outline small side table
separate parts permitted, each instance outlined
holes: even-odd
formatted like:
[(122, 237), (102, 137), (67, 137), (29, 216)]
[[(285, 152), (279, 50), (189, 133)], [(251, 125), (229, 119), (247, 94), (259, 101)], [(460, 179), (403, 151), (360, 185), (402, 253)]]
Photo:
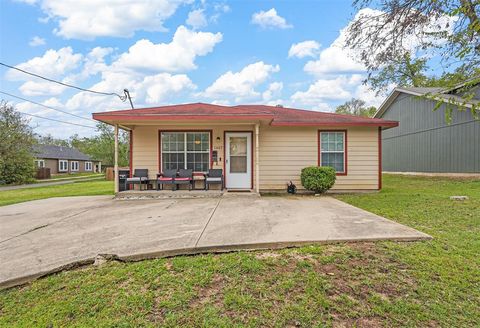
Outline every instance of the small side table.
[(147, 185), (147, 190), (156, 190), (157, 179), (149, 179)]
[(206, 180), (203, 174), (195, 174), (193, 175), (192, 188), (194, 190), (202, 190), (205, 188), (197, 188), (196, 186), (197, 182)]

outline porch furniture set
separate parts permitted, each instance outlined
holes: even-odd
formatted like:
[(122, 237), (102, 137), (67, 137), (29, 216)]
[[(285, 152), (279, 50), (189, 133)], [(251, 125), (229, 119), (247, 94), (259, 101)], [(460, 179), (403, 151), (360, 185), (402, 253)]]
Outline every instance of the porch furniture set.
[[(172, 185), (172, 191), (178, 190), (179, 185), (188, 185), (189, 190), (195, 189), (195, 182), (198, 180), (191, 169), (168, 170), (164, 170), (164, 172), (157, 174), (157, 179), (148, 179), (148, 169), (135, 169), (133, 176), (125, 180), (125, 190), (128, 190), (128, 186), (138, 184), (140, 190), (146, 190), (150, 184), (151, 185), (156, 184), (156, 190), (163, 190), (165, 185)], [(223, 191), (224, 186), (223, 169), (209, 169), (208, 172), (203, 174), (204, 190), (209, 190), (210, 184), (220, 184)]]

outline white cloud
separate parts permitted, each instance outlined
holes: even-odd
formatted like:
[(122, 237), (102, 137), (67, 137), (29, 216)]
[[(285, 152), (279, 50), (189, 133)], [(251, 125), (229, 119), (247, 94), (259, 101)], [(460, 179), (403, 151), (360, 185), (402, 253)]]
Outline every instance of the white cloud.
[(273, 8), (267, 11), (261, 11), (252, 15), (251, 22), (264, 28), (275, 28), (284, 29), (291, 28), (294, 26), (287, 23), (286, 19), (278, 15), (276, 10), (277, 9)]
[(197, 9), (190, 12), (189, 11), (188, 17), (186, 21), (186, 24), (190, 25), (193, 29), (199, 29), (204, 27), (207, 26), (207, 20), (204, 13), (204, 9)]
[(157, 104), (172, 96), (183, 92), (187, 90), (194, 90), (196, 87), (186, 74), (173, 75), (166, 73), (162, 73), (152, 76), (148, 76), (144, 78), (144, 80), (134, 87), (135, 96), (138, 98), (144, 98), (147, 104)]
[(100, 1), (84, 0), (40, 0), (36, 1), (30, 0), (22, 0), (25, 2), (38, 4), (47, 17), (59, 23), (58, 26), (54, 31), (57, 35), (67, 38), (83, 39), (90, 40), (100, 36), (119, 37), (132, 37), (135, 31), (143, 30), (148, 31), (165, 31), (164, 21), (172, 16), (180, 5), (191, 2), (191, 0), (104, 0)]
[[(135, 107), (142, 107), (153, 104), (158, 104), (165, 102), (185, 93), (196, 89), (195, 85), (186, 74), (173, 75), (169, 73), (161, 73), (154, 75), (143, 75), (132, 71), (126, 72), (117, 71), (110, 66), (106, 71), (102, 72), (102, 80), (89, 88), (91, 89), (103, 92), (110, 92), (115, 91), (119, 93), (125, 88), (129, 90)], [(67, 101), (66, 106), (70, 109), (87, 109), (91, 112), (96, 111), (105, 111), (117, 109), (127, 108), (128, 104), (121, 102), (118, 97), (108, 97), (100, 96), (88, 93), (78, 93)]]
[(299, 43), (293, 44), (290, 49), (288, 55), (289, 58), (294, 57), (302, 58), (307, 57), (315, 57), (317, 54), (321, 46), (318, 42), (311, 40), (307, 40), (309, 41), (304, 41)]
[(72, 74), (65, 77), (64, 82), (72, 84), (75, 84), (88, 78), (104, 71), (110, 67), (105, 63), (105, 58), (112, 53), (115, 49), (108, 47), (95, 47), (84, 57), (82, 70), (77, 74)]
[[(374, 106), (378, 108), (380, 105), (385, 99), (385, 95), (379, 94), (381, 95), (377, 95), (375, 91), (374, 91), (367, 85), (363, 84), (359, 84), (354, 93), (354, 97), (362, 100), (366, 102), (366, 106)], [(390, 84), (387, 89), (389, 90), (393, 90), (394, 89), (396, 85), (392, 84)]]
[[(46, 51), (42, 57), (35, 57), (23, 63), (16, 65), (19, 68), (34, 73), (51, 78), (55, 78), (61, 76), (66, 73), (77, 68), (81, 62), (83, 57), (82, 54), (74, 53), (71, 47), (65, 47), (58, 50), (59, 51), (51, 49)], [(6, 77), (11, 80), (26, 80), (31, 78), (23, 73), (10, 69), (7, 73)]]
[(326, 101), (345, 100), (351, 98), (352, 94), (349, 90), (354, 82), (352, 79), (345, 76), (340, 76), (333, 79), (320, 79), (315, 82), (305, 91), (298, 91), (291, 96), (292, 103), (314, 107)]
[[(318, 59), (310, 61), (305, 65), (304, 69), (306, 72), (318, 77), (322, 77), (326, 74), (351, 73), (366, 72), (366, 67), (360, 62), (360, 58), (362, 50), (372, 51), (369, 49), (352, 49), (346, 46), (346, 39), (353, 22), (363, 17), (373, 17), (381, 15), (382, 11), (368, 8), (364, 8), (357, 13), (353, 19), (345, 28), (341, 29), (339, 35), (329, 47), (320, 52)], [(423, 26), (418, 31), (412, 32), (410, 37), (404, 40), (403, 48), (408, 51), (415, 57), (421, 49), (420, 44), (424, 41), (431, 40), (430, 32), (435, 31), (448, 31), (453, 29), (456, 18), (444, 16), (439, 18), (432, 18)], [(392, 27), (391, 23), (386, 23), (383, 28), (386, 35)], [(382, 24), (382, 22), (377, 20), (372, 20), (372, 24)], [(389, 44), (385, 42), (380, 49), (386, 48)], [(364, 34), (368, 33), (369, 28), (365, 27)]]
[(29, 43), (30, 46), (34, 47), (38, 46), (45, 45), (45, 39), (37, 36), (34, 36)]
[(273, 66), (260, 61), (253, 64), (248, 65), (238, 72), (229, 71), (222, 75), (211, 85), (205, 90), (202, 95), (209, 98), (213, 98), (217, 100), (234, 97), (236, 102), (246, 99), (260, 96), (259, 92), (255, 90), (255, 87), (266, 81), (272, 73), (278, 72), (280, 69), (279, 65)]
[(217, 23), (220, 16), (223, 14), (227, 13), (231, 11), (231, 8), (226, 4), (220, 3), (216, 3), (218, 4), (214, 4), (213, 8), (214, 10), (214, 14), (210, 16), (209, 20), (214, 23)]
[(274, 82), (270, 84), (267, 90), (262, 93), (262, 97), (264, 101), (270, 101), (275, 97), (279, 97), (281, 92), (283, 88), (283, 83), (281, 82)]
[(346, 37), (346, 29), (342, 29), (339, 36), (329, 47), (320, 52), (319, 58), (316, 60), (310, 61), (303, 67), (306, 72), (319, 77), (325, 74), (341, 73), (360, 72), (364, 72), (366, 69), (364, 65), (353, 58), (358, 58), (359, 55), (354, 53), (351, 49), (344, 48)]
[(156, 71), (165, 71), (174, 72), (195, 69), (196, 66), (194, 62), (197, 56), (203, 56), (211, 52), (216, 44), (222, 41), (222, 34), (218, 33), (214, 34), (209, 32), (195, 32), (190, 30), (183, 26), (179, 26), (174, 35), (171, 43), (163, 43), (155, 44), (148, 40), (144, 39), (137, 41), (134, 45), (129, 48), (128, 52), (122, 54), (115, 64), (118, 67), (134, 69), (142, 69)]
[(20, 86), (19, 89), (22, 94), (26, 96), (43, 96), (47, 95), (54, 96), (60, 95), (66, 88), (64, 86), (46, 81), (27, 81)]

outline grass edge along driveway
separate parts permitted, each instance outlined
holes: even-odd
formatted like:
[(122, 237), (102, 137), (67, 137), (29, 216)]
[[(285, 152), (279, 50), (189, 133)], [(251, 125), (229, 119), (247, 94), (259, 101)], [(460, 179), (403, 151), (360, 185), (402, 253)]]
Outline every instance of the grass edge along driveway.
[[(0, 292), (0, 326), (115, 326), (132, 327), (137, 326), (196, 327), (263, 326), (272, 327), (299, 326), (303, 327), (322, 326), (400, 327), (437, 326), (475, 327), (480, 325), (480, 262), (480, 180), (463, 180), (393, 176), (386, 175), (384, 181), (384, 190), (378, 194), (342, 195), (337, 197), (351, 204), (384, 216), (432, 235), (434, 239), (430, 241), (407, 243), (386, 242), (320, 245), (274, 251), (238, 252), (223, 254), (174, 257), (126, 264), (113, 262), (101, 267), (87, 267), (50, 276), (25, 286)], [(462, 202), (450, 201), (450, 195), (467, 195), (471, 199)]]
[(0, 191), (0, 207), (2, 206), (34, 200), (43, 199), (54, 197), (79, 196), (108, 195), (113, 195), (113, 181), (97, 180), (91, 181), (76, 181), (73, 183), (43, 187), (29, 188), (13, 190)]

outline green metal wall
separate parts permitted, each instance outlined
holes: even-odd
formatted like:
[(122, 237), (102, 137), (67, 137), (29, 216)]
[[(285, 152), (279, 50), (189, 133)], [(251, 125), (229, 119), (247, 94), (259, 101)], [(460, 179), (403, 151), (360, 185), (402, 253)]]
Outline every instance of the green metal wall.
[(437, 111), (433, 111), (437, 102), (406, 94), (400, 94), (381, 118), (392, 120), (400, 121), (399, 127), (382, 131), (382, 159), (383, 171), (400, 172), (471, 173), (480, 173), (480, 121), (474, 119), (469, 109), (461, 111), (453, 110), (452, 122), (448, 125), (445, 115), (445, 108), (441, 107)]

